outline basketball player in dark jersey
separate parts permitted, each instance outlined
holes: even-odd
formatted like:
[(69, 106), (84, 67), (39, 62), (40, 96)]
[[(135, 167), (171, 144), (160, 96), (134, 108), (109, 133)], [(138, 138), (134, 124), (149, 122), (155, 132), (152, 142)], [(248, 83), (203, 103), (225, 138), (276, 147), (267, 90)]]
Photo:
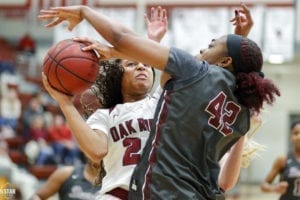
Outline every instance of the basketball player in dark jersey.
[[(291, 133), (290, 140), (293, 145), (294, 149), (286, 155), (279, 156), (275, 161), (270, 172), (269, 172), (261, 186), (261, 190), (264, 192), (272, 192), (280, 194), (280, 200), (300, 200), (300, 121), (295, 121), (291, 127)], [(279, 183), (272, 183), (279, 174), (280, 178)]]
[(96, 185), (96, 179), (99, 172), (100, 164), (93, 163), (88, 160), (86, 164), (82, 164), (73, 166), (63, 166), (54, 171), (41, 188), (39, 188), (35, 195), (30, 200), (38, 200), (47, 199), (57, 194), (58, 194), (59, 199), (64, 200), (91, 200), (96, 199), (97, 194), (101, 187), (100, 183)]
[[(152, 129), (139, 163), (134, 171), (130, 186), (129, 199), (201, 199), (205, 200), (214, 199), (224, 199), (224, 195), (218, 185), (218, 177), (220, 169), (219, 160), (241, 136), (245, 135), (249, 128), (250, 120), (250, 112), (260, 112), (264, 103), (272, 104), (275, 100), (275, 96), (280, 94), (279, 89), (261, 73), (263, 61), (262, 54), (260, 49), (255, 42), (242, 36), (231, 34), (212, 40), (207, 49), (201, 50), (199, 55), (193, 56), (186, 52), (173, 47), (167, 47), (144, 38), (133, 32), (126, 27), (108, 18), (102, 14), (86, 6), (55, 7), (47, 11), (41, 11), (40, 19), (55, 19), (45, 27), (52, 27), (67, 19), (70, 31), (85, 18), (113, 47), (99, 44), (94, 44), (82, 49), (87, 50), (95, 49), (104, 59), (115, 57), (139, 61), (155, 67), (170, 76), (169, 80), (160, 84), (165, 88), (157, 105)], [(85, 41), (83, 38), (78, 41)]]

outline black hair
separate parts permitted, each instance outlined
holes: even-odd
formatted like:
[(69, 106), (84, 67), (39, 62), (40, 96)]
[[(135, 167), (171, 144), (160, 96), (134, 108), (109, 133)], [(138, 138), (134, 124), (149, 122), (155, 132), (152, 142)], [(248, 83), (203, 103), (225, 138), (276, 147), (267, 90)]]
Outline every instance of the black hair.
[(91, 88), (93, 92), (94, 92), (98, 99), (100, 104), (105, 108), (109, 108), (113, 107), (118, 104), (123, 103), (123, 98), (121, 90), (121, 86), (122, 78), (124, 71), (124, 70), (121, 63), (121, 59), (109, 59), (111, 60), (102, 61), (100, 64), (100, 72), (96, 81), (93, 87)]

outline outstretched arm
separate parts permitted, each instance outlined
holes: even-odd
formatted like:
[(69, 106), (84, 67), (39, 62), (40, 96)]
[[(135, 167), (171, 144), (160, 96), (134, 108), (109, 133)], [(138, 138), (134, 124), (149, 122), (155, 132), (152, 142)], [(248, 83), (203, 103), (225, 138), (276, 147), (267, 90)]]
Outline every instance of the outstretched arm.
[(98, 130), (93, 130), (88, 126), (83, 118), (79, 112), (74, 105), (72, 97), (66, 95), (58, 91), (51, 87), (48, 81), (46, 75), (42, 74), (43, 85), (48, 92), (51, 96), (59, 105), (67, 121), (70, 128), (78, 143), (80, 148), (85, 154), (88, 158), (96, 163), (100, 161), (106, 155), (108, 150), (107, 143), (107, 138), (106, 134)]
[(65, 166), (60, 168), (59, 168), (54, 171), (43, 185), (37, 191), (30, 199), (31, 200), (38, 200), (47, 199), (58, 193), (59, 190), (63, 184), (72, 173), (74, 168), (73, 166)]
[[(117, 51), (125, 56), (130, 60), (135, 60), (155, 67), (160, 70), (164, 70), (166, 64), (168, 59), (169, 48), (151, 40), (138, 35), (126, 27), (119, 23), (92, 9), (86, 6), (70, 6), (66, 7), (56, 7), (49, 10), (41, 10), (40, 12), (39, 19), (44, 20), (54, 20), (45, 26), (48, 27), (52, 27), (64, 21), (69, 21), (69, 30), (71, 30), (79, 23), (84, 19), (88, 21), (97, 31), (100, 35), (110, 43)], [(89, 47), (84, 49), (89, 50)]]
[(258, 143), (253, 143), (252, 138), (254, 134), (258, 131), (262, 124), (262, 121), (260, 117), (257, 113), (253, 113), (251, 117), (250, 124), (250, 128), (247, 133), (243, 136), (231, 147), (230, 151), (223, 156), (220, 162), (221, 168), (218, 181), (219, 181), (219, 187), (226, 191), (234, 187), (238, 180), (239, 175), (241, 167), (248, 167), (250, 160), (261, 147)]
[(147, 30), (147, 34), (148, 38), (154, 40), (152, 41), (160, 42), (168, 30), (168, 24), (167, 13), (166, 9), (162, 9), (159, 5), (156, 9), (153, 6), (150, 11), (150, 17), (148, 17), (146, 13), (144, 16), (145, 22), (146, 22)]
[(234, 15), (236, 15), (229, 21), (232, 22), (235, 27), (234, 29), (234, 33), (242, 36), (247, 37), (253, 25), (253, 22), (249, 8), (243, 3), (241, 3), (241, 8), (236, 10), (235, 11)]
[[(218, 181), (220, 188), (226, 191), (234, 187), (238, 180), (243, 159), (242, 158), (243, 153), (244, 145), (248, 136), (242, 136), (238, 141), (231, 149), (230, 152), (226, 153), (223, 157), (220, 162), (221, 168)], [(247, 37), (253, 25), (251, 14), (247, 6), (243, 3), (241, 3), (241, 8), (234, 11), (236, 16), (229, 21), (234, 23), (232, 24), (235, 26), (234, 33), (242, 36)], [(257, 128), (261, 126), (261, 121), (259, 116), (254, 116), (251, 121), (251, 125), (250, 129), (246, 135), (250, 135), (254, 134), (257, 130)]]
[(275, 161), (270, 172), (269, 172), (261, 185), (261, 190), (264, 192), (272, 192), (276, 193), (283, 194), (285, 193), (288, 187), (288, 183), (286, 181), (282, 181), (276, 184), (272, 184), (275, 179), (280, 173), (284, 168), (286, 164), (286, 156), (279, 156)]
[[(145, 14), (144, 16), (147, 27), (147, 32), (148, 38), (158, 42), (162, 41), (161, 40), (168, 30), (168, 26), (167, 11), (159, 6), (156, 9), (152, 7), (150, 11), (150, 17), (149, 17)], [(170, 75), (164, 72), (162, 72), (162, 74), (160, 77), (160, 85), (163, 86), (171, 77)]]

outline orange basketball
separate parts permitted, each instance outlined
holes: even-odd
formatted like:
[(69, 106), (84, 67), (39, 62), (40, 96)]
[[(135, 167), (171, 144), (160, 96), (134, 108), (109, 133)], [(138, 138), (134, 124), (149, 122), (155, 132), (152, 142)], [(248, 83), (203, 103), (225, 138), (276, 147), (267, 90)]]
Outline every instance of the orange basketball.
[(98, 59), (94, 51), (82, 51), (82, 48), (86, 46), (86, 44), (67, 39), (59, 42), (51, 47), (48, 52), (44, 59), (43, 64), (43, 71), (47, 77), (50, 85), (59, 91), (64, 93), (68, 95), (74, 95), (79, 94), (91, 87), (97, 78), (99, 72), (99, 68)]

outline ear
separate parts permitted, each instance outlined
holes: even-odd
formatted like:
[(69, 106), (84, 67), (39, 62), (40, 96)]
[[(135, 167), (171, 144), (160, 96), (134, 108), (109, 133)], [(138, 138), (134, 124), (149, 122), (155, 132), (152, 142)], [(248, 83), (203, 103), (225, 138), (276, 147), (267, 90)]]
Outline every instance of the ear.
[(230, 57), (223, 57), (218, 61), (217, 65), (224, 68), (230, 68), (232, 65), (232, 58)]

